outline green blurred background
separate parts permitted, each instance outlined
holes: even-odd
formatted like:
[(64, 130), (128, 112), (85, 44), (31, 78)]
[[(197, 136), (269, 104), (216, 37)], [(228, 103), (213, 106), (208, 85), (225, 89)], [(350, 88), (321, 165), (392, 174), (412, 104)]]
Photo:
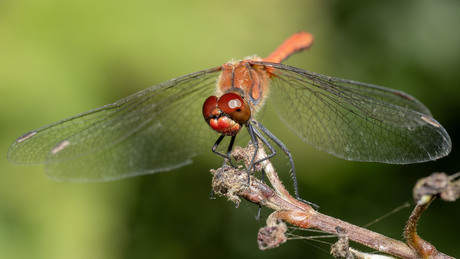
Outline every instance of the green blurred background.
[[(265, 123), (292, 151), (297, 167), (301, 196), (321, 206), (320, 211), (361, 226), (387, 213), (407, 201), (411, 202), (412, 187), (416, 180), (435, 171), (458, 172), (460, 165), (457, 156), (460, 101), (459, 88), (460, 50), (460, 2), (456, 0), (384, 1), (175, 1), (171, 1), (3, 0), (0, 4), (0, 151), (0, 258), (280, 258), (330, 258), (327, 245), (310, 241), (292, 240), (275, 250), (259, 251), (256, 244), (257, 229), (264, 225), (264, 220), (256, 220), (257, 206), (245, 202), (238, 208), (221, 197), (210, 201), (210, 169), (220, 166), (220, 160), (207, 151), (191, 165), (179, 170), (112, 182), (76, 184), (54, 182), (46, 177), (42, 166), (15, 166), (6, 161), (6, 153), (13, 140), (27, 131), (117, 100), (137, 91), (178, 76), (219, 65), (233, 58), (239, 59), (252, 54), (267, 55), (288, 36), (300, 29), (314, 33), (316, 40), (312, 50), (288, 59), (288, 64), (327, 75), (396, 88), (410, 93), (426, 104), (451, 135), (454, 147), (451, 156), (435, 162), (402, 166), (344, 161), (321, 152), (301, 142), (280, 123), (270, 108), (265, 112)], [(436, 201), (423, 217), (419, 229), (420, 234), (442, 251), (453, 256), (459, 256), (460, 204)], [(398, 240), (411, 209), (404, 209), (369, 227)], [(288, 171), (286, 161), (281, 154), (276, 162), (280, 171)], [(284, 173), (285, 182), (291, 187), (289, 177)], [(307, 237), (309, 232), (296, 232)]]

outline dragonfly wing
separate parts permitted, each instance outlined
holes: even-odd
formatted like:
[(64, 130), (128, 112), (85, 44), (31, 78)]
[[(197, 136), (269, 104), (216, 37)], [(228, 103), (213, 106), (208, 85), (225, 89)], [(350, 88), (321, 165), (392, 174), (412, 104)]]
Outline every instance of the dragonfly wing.
[(219, 67), (194, 73), (153, 86), (116, 102), (35, 130), (24, 135), (14, 142), (9, 151), (8, 158), (11, 162), (19, 164), (34, 164), (45, 163), (47, 172), (51, 178), (69, 181), (94, 181), (109, 180), (169, 170), (191, 163), (191, 158), (201, 151), (206, 150), (204, 146), (211, 147), (215, 138), (212, 131), (204, 121), (201, 114), (202, 102), (206, 97), (214, 93), (216, 80), (219, 74)]
[(360, 161), (370, 161), (401, 164), (420, 162), (434, 160), (445, 156), (451, 151), (451, 140), (444, 128), (432, 117), (430, 112), (420, 101), (405, 93), (392, 89), (340, 79), (325, 76), (280, 64), (264, 64), (275, 69), (271, 89), (271, 97), (279, 116), (289, 128), (305, 141), (320, 149), (344, 159)]

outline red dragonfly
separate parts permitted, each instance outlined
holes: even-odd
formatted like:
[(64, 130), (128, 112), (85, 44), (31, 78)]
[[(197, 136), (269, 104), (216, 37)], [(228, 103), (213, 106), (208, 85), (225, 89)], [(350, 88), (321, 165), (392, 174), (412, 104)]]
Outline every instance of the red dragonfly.
[[(18, 138), (9, 149), (8, 160), (17, 164), (45, 164), (46, 171), (51, 178), (68, 181), (102, 181), (171, 170), (191, 163), (194, 156), (212, 146), (214, 152), (228, 158), (227, 154), (217, 152), (217, 147), (225, 136), (231, 136), (229, 152), (236, 136), (245, 125), (254, 144), (260, 139), (275, 155), (275, 150), (266, 139), (271, 139), (288, 155), (293, 169), (293, 163), (288, 149), (271, 133), (256, 120), (255, 115), (267, 101), (271, 101), (282, 121), (300, 138), (321, 150), (348, 160), (403, 164), (434, 160), (447, 155), (451, 149), (451, 140), (444, 128), (433, 118), (429, 110), (419, 101), (410, 95), (396, 90), (322, 75), (286, 65), (280, 63), (294, 53), (310, 47), (314, 37), (304, 31), (291, 36), (274, 52), (266, 58), (253, 57), (240, 61), (226, 63), (220, 66), (186, 75), (151, 87), (108, 105), (57, 122), (29, 132)], [(216, 137), (210, 127), (221, 134), (216, 143)], [(204, 123), (201, 112), (208, 125)]]

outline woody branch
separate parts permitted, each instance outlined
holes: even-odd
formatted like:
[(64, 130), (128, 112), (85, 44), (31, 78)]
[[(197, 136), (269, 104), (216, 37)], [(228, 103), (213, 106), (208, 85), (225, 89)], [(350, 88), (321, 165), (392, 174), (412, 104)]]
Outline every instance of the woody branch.
[[(248, 183), (248, 176), (244, 168), (234, 168), (226, 165), (216, 170), (212, 170), (213, 178), (212, 186), (215, 194), (225, 196), (231, 201), (238, 204), (243, 198), (253, 203), (275, 210), (267, 219), (267, 226), (259, 231), (259, 245), (261, 249), (272, 248), (277, 246), (286, 241), (284, 234), (285, 228), (284, 222), (300, 228), (308, 229), (312, 228), (340, 236), (345, 235), (348, 239), (382, 252), (403, 258), (418, 258), (422, 257), (439, 258), (451, 258), (437, 251), (434, 246), (430, 246), (429, 255), (421, 253), (415, 248), (401, 241), (390, 238), (383, 235), (318, 212), (309, 205), (298, 200), (291, 196), (283, 185), (270, 161), (266, 160), (256, 165), (256, 170), (263, 170), (270, 183), (271, 187), (251, 175)], [(254, 153), (254, 148), (251, 144), (246, 148), (236, 147), (232, 154), (236, 160), (244, 160), (247, 167)], [(265, 151), (260, 147), (256, 159), (266, 157)], [(411, 230), (405, 230), (409, 235), (416, 234), (414, 226)], [(409, 220), (409, 224), (417, 224)], [(424, 243), (415, 243), (419, 244), (424, 245)]]

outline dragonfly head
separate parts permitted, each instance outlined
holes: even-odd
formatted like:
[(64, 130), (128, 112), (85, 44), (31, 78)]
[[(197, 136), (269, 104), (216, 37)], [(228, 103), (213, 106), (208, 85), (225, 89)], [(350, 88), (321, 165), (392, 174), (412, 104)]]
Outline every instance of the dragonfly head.
[(232, 136), (237, 134), (241, 130), (242, 126), (248, 122), (251, 116), (251, 110), (246, 100), (238, 94), (234, 93), (227, 93), (218, 98), (215, 96), (211, 96), (206, 99), (203, 105), (203, 115), (205, 120), (211, 128), (220, 133), (225, 135)]

